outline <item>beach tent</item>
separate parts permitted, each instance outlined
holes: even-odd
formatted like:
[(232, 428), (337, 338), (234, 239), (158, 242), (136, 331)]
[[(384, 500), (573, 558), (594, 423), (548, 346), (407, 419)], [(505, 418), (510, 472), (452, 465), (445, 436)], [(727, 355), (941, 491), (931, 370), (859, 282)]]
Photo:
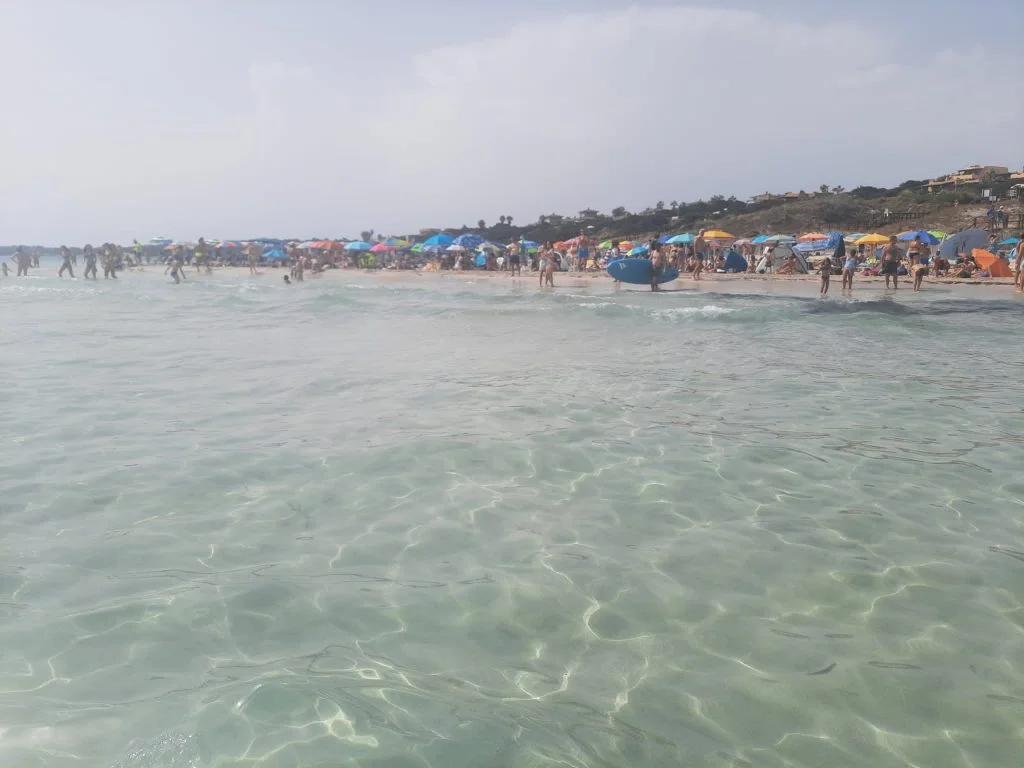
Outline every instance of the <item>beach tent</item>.
[(726, 252), (724, 263), (724, 271), (728, 273), (742, 273), (747, 271), (749, 265), (744, 257), (739, 253), (731, 249)]
[(771, 258), (771, 264), (767, 265), (765, 257), (758, 262), (757, 271), (763, 274), (769, 266), (773, 272), (777, 272), (787, 261), (791, 256), (795, 256), (799, 273), (807, 274), (810, 270), (806, 259), (803, 254), (798, 252), (789, 244), (780, 244), (774, 247)]
[(939, 256), (953, 263), (957, 259), (960, 252), (970, 253), (975, 249), (983, 249), (988, 245), (989, 239), (988, 234), (985, 230), (977, 229), (969, 229), (949, 236), (943, 241), (939, 249)]
[(976, 248), (972, 250), (972, 255), (975, 261), (981, 269), (988, 271), (991, 277), (997, 277), (1002, 278), (1015, 276), (1008, 262), (1008, 261), (984, 249)]

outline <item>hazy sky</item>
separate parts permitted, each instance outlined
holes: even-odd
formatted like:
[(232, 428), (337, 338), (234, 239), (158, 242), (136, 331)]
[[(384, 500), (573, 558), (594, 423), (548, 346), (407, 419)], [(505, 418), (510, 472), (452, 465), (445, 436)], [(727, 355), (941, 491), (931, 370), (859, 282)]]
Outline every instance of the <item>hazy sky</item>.
[(620, 3), (609, 0), (213, 0), (0, 0), (4, 65), (0, 70), (0, 243), (54, 243), (175, 237), (344, 236), (369, 228), (388, 233), (492, 221), (507, 213), (523, 224), (543, 213), (645, 207), (656, 202), (836, 185), (893, 184), (975, 163), (1020, 166), (1024, 161), (1024, 3), (1019, 0), (864, 0), (848, 3), (820, 0)]

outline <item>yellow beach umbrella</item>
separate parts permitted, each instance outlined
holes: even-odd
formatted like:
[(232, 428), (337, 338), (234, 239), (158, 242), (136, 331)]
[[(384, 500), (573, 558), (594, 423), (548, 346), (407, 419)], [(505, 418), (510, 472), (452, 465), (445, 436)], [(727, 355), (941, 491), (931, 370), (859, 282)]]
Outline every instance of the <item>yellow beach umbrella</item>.
[(736, 240), (735, 236), (727, 232), (720, 230), (711, 230), (704, 233), (704, 238), (707, 240)]
[(855, 244), (860, 245), (876, 245), (888, 243), (890, 239), (889, 236), (876, 233), (865, 235), (865, 236), (855, 241)]

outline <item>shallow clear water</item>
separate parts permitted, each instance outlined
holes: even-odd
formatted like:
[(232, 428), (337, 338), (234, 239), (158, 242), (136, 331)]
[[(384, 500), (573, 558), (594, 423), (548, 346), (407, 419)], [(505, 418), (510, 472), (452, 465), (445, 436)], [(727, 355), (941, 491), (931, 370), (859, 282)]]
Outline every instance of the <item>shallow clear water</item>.
[(613, 293), (607, 284), (544, 293), (498, 281), (340, 277), (285, 287), (273, 271), (261, 278), (215, 275), (174, 287), (154, 267), (111, 284), (38, 277), (0, 281), (3, 419), (0, 485), (0, 765), (108, 768), (606, 766), (1010, 766), (1020, 762), (1024, 713), (1024, 419), (1021, 414), (1020, 301), (961, 297), (939, 288), (890, 300), (827, 301), (725, 292)]

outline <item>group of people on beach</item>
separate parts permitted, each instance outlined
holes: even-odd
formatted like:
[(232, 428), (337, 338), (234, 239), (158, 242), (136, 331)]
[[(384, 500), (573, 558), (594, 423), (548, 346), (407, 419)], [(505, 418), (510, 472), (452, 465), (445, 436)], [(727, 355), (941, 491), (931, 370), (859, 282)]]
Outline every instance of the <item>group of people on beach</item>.
[[(556, 249), (550, 241), (529, 249), (523, 241), (511, 243), (503, 255), (496, 257), (494, 268), (520, 277), (524, 265), (537, 274), (539, 287), (554, 287), (554, 272), (559, 271), (581, 272), (599, 269), (606, 263), (623, 257), (616, 246), (601, 252), (581, 230), (578, 237)], [(933, 257), (931, 247), (917, 235), (904, 252), (894, 234), (882, 248), (876, 267), (872, 267), (864, 274), (884, 276), (886, 288), (898, 289), (900, 275), (911, 277), (913, 291), (920, 291), (925, 277), (930, 274), (967, 278), (974, 276), (980, 269), (970, 254), (964, 254), (954, 266), (939, 255)], [(644, 248), (644, 257), (650, 261), (650, 290), (657, 291), (665, 270), (671, 268), (698, 281), (706, 271), (722, 272), (725, 266), (721, 248), (706, 240), (706, 230), (701, 230), (690, 244), (665, 244), (660, 236), (654, 236)], [(105, 279), (117, 279), (118, 271), (152, 262), (149, 252), (136, 240), (129, 249), (107, 242), (97, 248), (86, 244), (82, 250), (85, 279), (98, 279), (98, 266), (102, 266)], [(864, 246), (849, 247), (841, 237), (832, 254), (821, 258), (813, 269), (820, 277), (820, 296), (828, 295), (832, 275), (841, 275), (843, 291), (852, 290), (855, 275), (865, 262)], [(196, 272), (211, 272), (216, 251), (201, 237), (189, 251), (175, 246), (160, 257), (167, 273), (177, 284), (185, 280), (185, 264), (193, 265)], [(286, 246), (286, 282), (303, 282), (306, 270), (320, 271), (328, 265), (294, 245)], [(742, 258), (740, 271), (754, 272), (758, 264), (772, 263), (774, 245), (767, 245), (760, 261), (755, 255), (753, 245), (748, 242), (736, 247)], [(40, 267), (40, 254), (19, 246), (9, 260), (17, 267), (17, 276), (27, 276), (30, 269)], [(79, 255), (71, 248), (61, 245), (58, 277), (73, 277)], [(1015, 289), (1024, 293), (1024, 244), (1020, 244), (1011, 255)], [(250, 273), (255, 275), (264, 255), (263, 248), (259, 243), (247, 243), (243, 250)], [(780, 274), (807, 272), (792, 253), (774, 272)], [(7, 261), (0, 261), (0, 269), (5, 277), (9, 274)]]

